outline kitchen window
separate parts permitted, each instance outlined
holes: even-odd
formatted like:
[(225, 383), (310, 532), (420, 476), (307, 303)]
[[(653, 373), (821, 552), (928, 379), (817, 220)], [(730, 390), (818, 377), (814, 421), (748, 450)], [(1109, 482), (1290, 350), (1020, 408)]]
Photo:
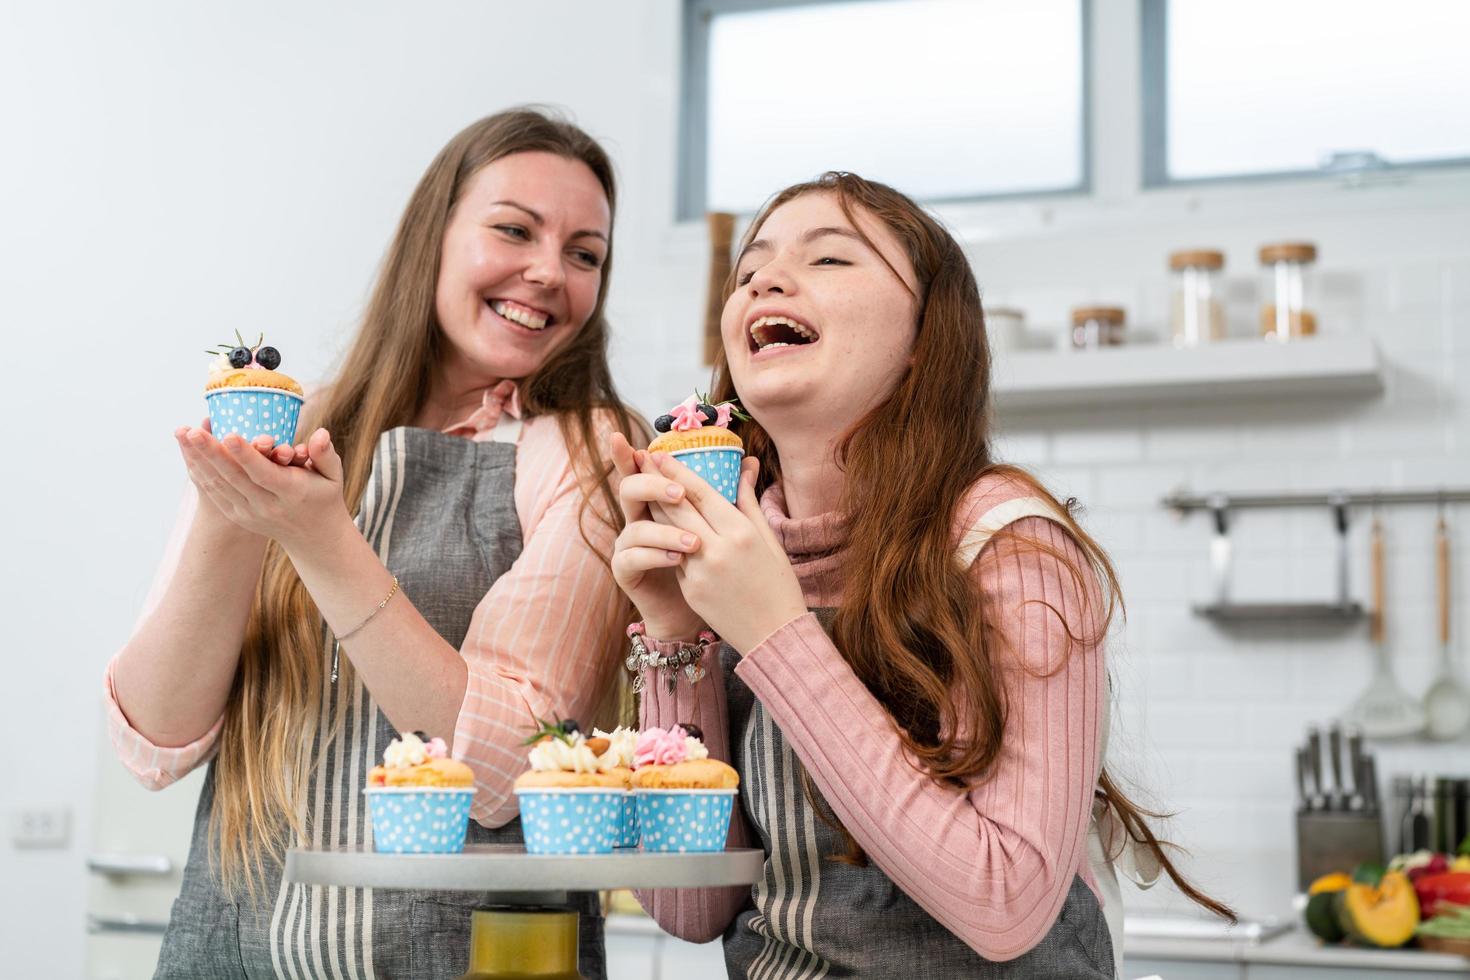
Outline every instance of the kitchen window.
[(832, 169), (849, 170), (896, 186), (924, 201), (972, 200), (1087, 191), (1091, 185), (1088, 155), (1087, 40), (1088, 0), (804, 0), (685, 0), (679, 216), (689, 220), (708, 210), (751, 213), (775, 190)]
[(1357, 181), (1401, 168), (1470, 164), (1470, 61), (1463, 52), (1470, 34), (1470, 4), (1460, 0), (1397, 0), (1390, 4), (1360, 0), (1142, 0), (1143, 183), (1151, 187), (1190, 182), (1315, 175), (1343, 176)]

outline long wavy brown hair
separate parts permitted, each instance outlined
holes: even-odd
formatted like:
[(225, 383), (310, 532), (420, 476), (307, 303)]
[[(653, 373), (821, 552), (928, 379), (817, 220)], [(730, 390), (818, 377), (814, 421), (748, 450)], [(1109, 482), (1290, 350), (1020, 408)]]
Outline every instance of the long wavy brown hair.
[[(1003, 529), (990, 553), (1033, 548), (1058, 558), (1089, 606), (1081, 620), (1098, 623), (1095, 635), (1079, 635), (1066, 625), (1072, 650), (1102, 642), (1122, 602), (1116, 574), (1101, 546), (1075, 521), (1072, 501), (1061, 503), (1026, 471), (996, 462), (991, 450), (989, 400), (990, 358), (979, 289), (968, 261), (954, 237), (908, 197), (885, 185), (849, 173), (829, 172), (815, 181), (791, 186), (768, 201), (745, 234), (742, 245), (754, 240), (767, 216), (787, 202), (811, 193), (832, 194), (857, 233), (881, 256), (856, 219), (862, 211), (893, 232), (912, 263), (917, 279), (918, 327), (911, 364), (889, 397), (856, 422), (840, 439), (835, 452), (845, 476), (838, 509), (847, 517), (843, 595), (834, 620), (834, 642), (846, 662), (891, 715), (905, 751), (919, 768), (939, 784), (955, 787), (984, 778), (1001, 750), (1007, 711), (1002, 685), (1001, 637), (984, 602), (976, 603), (973, 577), (956, 560), (955, 521), (968, 491), (985, 476), (1004, 476), (1051, 502), (1082, 557), (1081, 565), (1069, 553)], [(1149, 849), (1181, 892), (1213, 913), (1234, 920), (1233, 910), (1201, 892), (1182, 875), (1149, 822), (1168, 816), (1135, 805), (1105, 768), (1094, 795), (1117, 815), (1130, 838)], [(769, 436), (754, 422), (733, 423), (760, 465), (759, 492), (780, 479), (780, 458)], [(863, 850), (828, 808), (816, 809), (846, 839), (847, 851), (836, 859), (865, 864)], [(739, 398), (723, 355), (715, 368), (713, 399)], [(724, 291), (727, 299), (736, 289), (733, 271)], [(808, 776), (805, 788), (815, 804), (817, 796)]]
[[(393, 237), (362, 322), (334, 378), (310, 404), (301, 431), (327, 427), (344, 464), (344, 497), (350, 512), (357, 513), (371, 470), (374, 449), (381, 432), (412, 424), (428, 398), (431, 375), (446, 347), (434, 308), (443, 237), (451, 213), (471, 178), (488, 164), (515, 153), (541, 151), (586, 163), (598, 180), (615, 215), (616, 193), (612, 164), (601, 146), (578, 127), (545, 111), (528, 107), (500, 112), (467, 126), (438, 153), (414, 190)], [(319, 758), (308, 750), (321, 715), (326, 633), (320, 613), (283, 550), (273, 543), (268, 548), (226, 712), (215, 766), (211, 829), (220, 877), (230, 887), (243, 880), (253, 895), (266, 860), (280, 860), (289, 836), (307, 834), (310, 814), (300, 797)], [(524, 416), (555, 414), (584, 487), (583, 538), (587, 538), (586, 514), (617, 529), (622, 515), (607, 479), (611, 469), (597, 449), (595, 415), (610, 413), (619, 429), (631, 438), (644, 432), (615, 392), (607, 359), (608, 328), (604, 308), (613, 255), (610, 241), (597, 301), (586, 324), (519, 386)], [(608, 652), (601, 675), (588, 683), (606, 684), (614, 661), (617, 628), (627, 610), (609, 610)], [(342, 698), (329, 730), (328, 740), (339, 735), (348, 698)], [(343, 659), (341, 683), (351, 683), (350, 665)], [(609, 684), (603, 701), (617, 694)]]

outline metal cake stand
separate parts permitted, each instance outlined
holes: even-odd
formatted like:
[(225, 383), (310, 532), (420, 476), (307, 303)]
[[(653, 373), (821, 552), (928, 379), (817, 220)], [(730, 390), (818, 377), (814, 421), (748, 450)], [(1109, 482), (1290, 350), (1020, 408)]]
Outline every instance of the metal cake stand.
[(764, 859), (762, 850), (746, 848), (704, 853), (647, 853), (624, 848), (607, 855), (529, 855), (520, 844), (468, 845), (460, 854), (394, 854), (353, 851), (288, 850), (284, 878), (293, 883), (339, 886), (487, 892), (486, 904), (531, 906), (565, 904), (567, 892), (630, 888), (642, 889), (695, 888), (753, 884), (761, 875)]
[(646, 889), (687, 888), (750, 885), (760, 878), (764, 863), (763, 851), (749, 848), (703, 853), (646, 853), (624, 848), (607, 855), (529, 855), (522, 845), (469, 845), (459, 854), (394, 854), (354, 851), (288, 850), (286, 857), (284, 879), (297, 884), (425, 890), (473, 891), (484, 893), (484, 907), (471, 912), (469, 971), (462, 979), (547, 973), (576, 962), (578, 914), (569, 908), (568, 892), (629, 888)]

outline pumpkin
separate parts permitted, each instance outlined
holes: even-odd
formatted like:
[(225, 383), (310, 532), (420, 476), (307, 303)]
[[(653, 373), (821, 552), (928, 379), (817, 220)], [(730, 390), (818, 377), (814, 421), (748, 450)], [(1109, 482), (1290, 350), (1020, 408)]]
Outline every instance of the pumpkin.
[(1403, 872), (1387, 872), (1377, 886), (1354, 882), (1335, 896), (1339, 924), (1346, 935), (1358, 944), (1383, 948), (1400, 947), (1410, 940), (1419, 921), (1419, 904), (1412, 884)]
[(1320, 877), (1309, 886), (1308, 899), (1304, 914), (1309, 932), (1328, 943), (1341, 942), (1345, 934), (1338, 921), (1336, 906), (1336, 896), (1353, 884), (1351, 877), (1343, 872)]

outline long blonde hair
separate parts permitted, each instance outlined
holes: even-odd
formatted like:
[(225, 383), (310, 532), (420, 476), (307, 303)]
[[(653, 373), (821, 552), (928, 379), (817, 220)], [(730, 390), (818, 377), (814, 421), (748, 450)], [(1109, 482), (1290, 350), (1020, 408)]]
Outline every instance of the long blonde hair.
[[(615, 180), (610, 160), (599, 144), (575, 125), (530, 107), (493, 114), (464, 128), (439, 152), (415, 188), (396, 230), (361, 325), (334, 379), (314, 402), (300, 431), (326, 427), (344, 462), (344, 497), (350, 512), (357, 513), (371, 471), (374, 448), (381, 432), (412, 423), (428, 397), (430, 378), (444, 344), (434, 308), (442, 241), (449, 217), (472, 176), (493, 161), (519, 152), (544, 151), (586, 163), (598, 180), (615, 215)], [(273, 542), (268, 548), (225, 716), (215, 767), (210, 827), (220, 878), (228, 889), (243, 880), (253, 896), (267, 859), (281, 860), (289, 835), (307, 833), (299, 800), (321, 755), (303, 751), (304, 737), (319, 721), (327, 635), (319, 612), (285, 553)], [(598, 299), (586, 325), (519, 386), (524, 415), (556, 414), (589, 504), (599, 520), (617, 528), (621, 515), (596, 443), (594, 414), (609, 412), (625, 435), (633, 436), (636, 423), (615, 392), (607, 359), (608, 326), (603, 312), (613, 251), (609, 242)], [(340, 699), (328, 740), (341, 734), (344, 699)], [(610, 623), (608, 646), (611, 655), (617, 623)]]

